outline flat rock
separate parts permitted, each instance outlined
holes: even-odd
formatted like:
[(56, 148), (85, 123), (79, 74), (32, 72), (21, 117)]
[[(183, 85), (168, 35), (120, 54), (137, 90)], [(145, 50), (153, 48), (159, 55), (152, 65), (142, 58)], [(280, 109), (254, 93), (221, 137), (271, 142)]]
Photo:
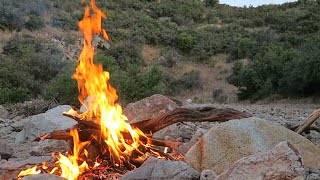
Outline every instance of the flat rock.
[(199, 171), (207, 169), (213, 170), (219, 174), (223, 172), (224, 170), (229, 168), (239, 159), (252, 155), (269, 151), (278, 144), (283, 141), (287, 141), (292, 144), (298, 149), (302, 156), (306, 168), (316, 168), (320, 169), (320, 149), (310, 141), (302, 136), (280, 125), (264, 120), (257, 118), (246, 118), (248, 119), (233, 120), (219, 124), (210, 129), (204, 136), (200, 138), (199, 142), (192, 146), (186, 154), (185, 160), (186, 158), (187, 163)]
[(173, 110), (179, 106), (175, 103), (175, 102), (168, 98), (164, 96), (159, 94), (155, 94), (155, 95), (143, 99), (134, 103), (131, 103), (126, 106), (124, 110), (124, 114), (128, 119), (130, 123), (134, 123), (139, 122), (153, 118), (157, 117), (162, 114)]
[(21, 180), (64, 180), (66, 179), (55, 175), (47, 174), (38, 174), (36, 175), (32, 175), (23, 177)]
[(36, 164), (40, 164), (42, 162), (51, 160), (53, 158), (50, 156), (33, 156), (27, 159), (22, 160), (16, 159), (12, 159), (14, 158), (7, 160), (1, 160), (0, 165), (0, 169), (5, 170), (15, 170), (26, 165), (31, 164), (35, 165)]
[(121, 180), (135, 180), (139, 179), (152, 180), (198, 180), (200, 176), (199, 172), (194, 169), (184, 162), (180, 161), (172, 161), (160, 160), (156, 158), (152, 157), (150, 157), (141, 167), (127, 173), (125, 175), (121, 177)]
[(290, 144), (286, 141), (280, 143), (275, 147), (271, 150), (264, 153), (261, 153), (243, 158), (239, 160), (229, 169), (220, 174), (215, 180), (241, 180), (254, 179), (258, 180), (275, 179), (303, 179), (305, 172), (303, 165), (303, 161), (300, 154), (297, 149)]
[(52, 132), (55, 130), (65, 130), (72, 127), (74, 125), (78, 123), (74, 120), (68, 117), (63, 116), (63, 112), (64, 112), (68, 111), (71, 107), (67, 105), (61, 105), (63, 106), (58, 106), (52, 109), (51, 109), (44, 113), (28, 117), (28, 118), (24, 119), (19, 122), (14, 124), (12, 127), (17, 128), (21, 126), (23, 127), (23, 130), (18, 134), (16, 138), (15, 143), (18, 144), (22, 143), (26, 141), (32, 141), (34, 140), (41, 135)]

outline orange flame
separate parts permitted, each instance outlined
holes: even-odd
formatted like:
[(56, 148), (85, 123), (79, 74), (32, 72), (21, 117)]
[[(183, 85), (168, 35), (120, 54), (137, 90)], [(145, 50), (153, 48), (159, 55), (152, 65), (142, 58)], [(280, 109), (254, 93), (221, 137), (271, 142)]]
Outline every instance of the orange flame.
[(27, 175), (31, 175), (40, 174), (41, 172), (41, 170), (37, 170), (38, 166), (34, 165), (36, 166), (34, 166), (30, 168), (20, 172), (18, 175), (18, 177), (22, 177)]
[[(116, 103), (118, 97), (115, 89), (109, 84), (110, 76), (109, 72), (104, 72), (101, 64), (98, 65), (94, 64), (94, 48), (92, 45), (92, 36), (102, 34), (108, 41), (108, 36), (105, 30), (102, 30), (101, 20), (107, 16), (95, 5), (95, 0), (91, 0), (91, 8), (94, 14), (90, 15), (90, 8), (86, 7), (83, 20), (79, 22), (79, 26), (84, 35), (84, 46), (79, 58), (79, 63), (73, 78), (77, 80), (80, 94), (79, 95), (79, 100), (83, 105), (85, 99), (89, 98), (92, 99), (85, 104), (87, 111), (79, 115), (83, 118), (91, 119), (95, 118), (100, 121), (101, 131), (101, 136), (104, 142), (106, 143), (110, 153), (110, 159), (118, 164), (122, 164), (124, 154), (128, 155), (141, 144), (139, 140), (139, 136), (145, 136), (140, 130), (134, 129), (126, 122), (127, 118), (122, 113), (122, 109), (120, 105)], [(133, 142), (128, 143), (123, 136), (122, 132), (130, 133)]]
[[(98, 120), (100, 123), (100, 136), (101, 141), (107, 145), (110, 159), (116, 165), (120, 166), (124, 163), (134, 150), (139, 151), (138, 148), (142, 144), (138, 138), (142, 136), (146, 137), (141, 130), (132, 127), (126, 122), (127, 118), (122, 113), (122, 109), (120, 105), (116, 103), (118, 96), (115, 89), (109, 84), (110, 76), (109, 72), (104, 72), (101, 64), (98, 65), (94, 64), (94, 55), (95, 51), (92, 42), (93, 35), (101, 35), (107, 40), (109, 40), (108, 34), (102, 27), (101, 21), (107, 17), (95, 4), (95, 0), (90, 0), (90, 6), (86, 7), (83, 19), (78, 24), (80, 29), (83, 33), (84, 39), (84, 43), (83, 48), (78, 60), (78, 65), (75, 73), (72, 77), (77, 80), (79, 93), (79, 101), (86, 107), (87, 111), (81, 114), (71, 109), (67, 114), (80, 117), (80, 119), (87, 119)], [(60, 153), (58, 157), (57, 164), (60, 168), (62, 172), (60, 176), (72, 180), (77, 179), (78, 176), (89, 169), (88, 165), (85, 160), (80, 157), (81, 151), (88, 157), (88, 152), (84, 149), (90, 142), (80, 142), (77, 130), (71, 130), (71, 134), (73, 138), (74, 145), (72, 154), (65, 156)], [(32, 173), (40, 173), (40, 171), (36, 171), (36, 166), (24, 174), (24, 171), (19, 174), (21, 176)], [(129, 134), (130, 138), (124, 138), (124, 134)], [(83, 101), (90, 98), (91, 100), (86, 103)], [(49, 173), (52, 173), (57, 169), (55, 168)], [(96, 163), (95, 167), (100, 165)], [(82, 162), (80, 166), (78, 162)]]

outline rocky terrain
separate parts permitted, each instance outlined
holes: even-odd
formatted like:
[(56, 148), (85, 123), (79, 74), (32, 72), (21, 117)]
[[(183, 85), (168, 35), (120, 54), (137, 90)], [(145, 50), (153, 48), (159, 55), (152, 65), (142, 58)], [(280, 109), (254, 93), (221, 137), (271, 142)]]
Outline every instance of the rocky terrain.
[[(241, 120), (233, 120), (222, 123), (212, 122), (184, 122), (171, 125), (154, 134), (154, 138), (179, 140), (183, 143), (178, 150), (184, 157), (184, 161), (169, 161), (154, 159), (149, 159), (139, 168), (124, 175), (121, 179), (133, 179), (142, 175), (146, 179), (237, 179), (241, 178), (246, 179), (269, 179), (286, 177), (288, 179), (320, 179), (320, 133), (313, 131), (302, 136), (285, 128), (283, 125), (290, 124), (300, 124), (315, 110), (320, 107), (316, 104), (215, 104), (194, 104), (189, 102), (181, 106), (187, 108), (193, 108), (201, 106), (214, 106), (218, 108), (231, 108), (251, 114), (253, 117)], [(18, 172), (34, 164), (40, 164), (44, 161), (51, 161), (51, 152), (65, 152), (68, 146), (66, 142), (54, 140), (34, 141), (39, 135), (57, 130), (67, 129), (73, 126), (76, 122), (68, 117), (64, 117), (62, 113), (70, 109), (70, 106), (64, 105), (49, 110), (44, 113), (23, 118), (23, 116), (12, 117), (12, 114), (0, 105), (0, 179), (14, 179)], [(176, 103), (166, 97), (159, 95), (155, 95), (128, 105), (123, 111), (132, 122), (137, 122), (156, 117), (179, 107)], [(59, 177), (49, 176), (53, 179)], [(320, 123), (315, 123), (318, 128)]]

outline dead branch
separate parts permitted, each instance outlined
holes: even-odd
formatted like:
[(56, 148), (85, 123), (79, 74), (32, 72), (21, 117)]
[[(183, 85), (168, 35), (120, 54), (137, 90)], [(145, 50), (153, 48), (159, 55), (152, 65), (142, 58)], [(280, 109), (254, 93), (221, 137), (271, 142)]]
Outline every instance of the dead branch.
[(300, 134), (304, 132), (309, 127), (320, 117), (320, 109), (315, 110), (310, 116), (309, 116), (305, 122), (298, 127), (295, 131)]
[(240, 119), (250, 117), (250, 115), (233, 109), (228, 108), (224, 108), (220, 109), (212, 107), (204, 107), (200, 108), (191, 109), (183, 108), (178, 108), (170, 112), (165, 113), (157, 118), (130, 124), (136, 127), (142, 131), (146, 133), (154, 133), (172, 124), (180, 122), (222, 122), (227, 121), (233, 119)]

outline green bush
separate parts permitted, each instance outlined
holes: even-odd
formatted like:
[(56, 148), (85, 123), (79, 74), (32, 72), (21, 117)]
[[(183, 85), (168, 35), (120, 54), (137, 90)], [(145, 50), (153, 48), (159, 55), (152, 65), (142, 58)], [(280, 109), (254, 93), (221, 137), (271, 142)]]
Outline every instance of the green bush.
[(29, 97), (29, 91), (26, 89), (19, 87), (15, 87), (11, 88), (0, 88), (0, 104), (11, 103), (22, 102), (28, 99)]
[(33, 15), (32, 15), (28, 18), (30, 19), (26, 22), (25, 27), (29, 30), (34, 31), (32, 30), (37, 30), (43, 28), (45, 25), (43, 19), (41, 17)]
[(197, 70), (193, 70), (187, 73), (186, 73), (179, 78), (169, 83), (170, 92), (173, 94), (176, 94), (182, 91), (182, 90), (189, 89), (187, 90), (201, 89), (202, 87), (202, 83), (200, 75), (200, 72)]
[[(26, 35), (20, 36), (13, 36), (3, 48), (4, 52), (0, 57), (0, 89), (10, 89), (11, 92), (5, 94), (6, 98), (3, 98), (9, 102), (18, 101), (16, 100), (22, 101), (28, 98), (37, 98), (46, 83), (56, 76), (61, 69), (67, 65), (67, 63), (60, 60), (62, 55), (62, 51), (54, 45), (46, 42), (46, 40)], [(16, 95), (22, 98), (13, 98), (13, 94), (18, 94)], [(28, 94), (28, 97), (23, 95)]]
[(57, 27), (61, 28), (65, 30), (78, 30), (77, 19), (71, 19), (73, 18), (66, 16), (68, 15), (56, 15), (58, 16), (53, 16), (51, 22), (51, 23), (53, 27)]
[(177, 47), (181, 50), (185, 52), (189, 52), (190, 50), (194, 48), (196, 41), (195, 37), (192, 36), (192, 35), (185, 32), (182, 33), (181, 32), (177, 39)]
[(64, 70), (51, 80), (49, 82), (44, 88), (41, 93), (44, 98), (47, 99), (51, 100), (53, 99), (57, 101), (61, 104), (66, 104), (75, 105), (75, 106), (79, 105), (78, 96), (78, 91), (77, 84), (76, 80), (71, 78), (73, 71), (71, 70)]

